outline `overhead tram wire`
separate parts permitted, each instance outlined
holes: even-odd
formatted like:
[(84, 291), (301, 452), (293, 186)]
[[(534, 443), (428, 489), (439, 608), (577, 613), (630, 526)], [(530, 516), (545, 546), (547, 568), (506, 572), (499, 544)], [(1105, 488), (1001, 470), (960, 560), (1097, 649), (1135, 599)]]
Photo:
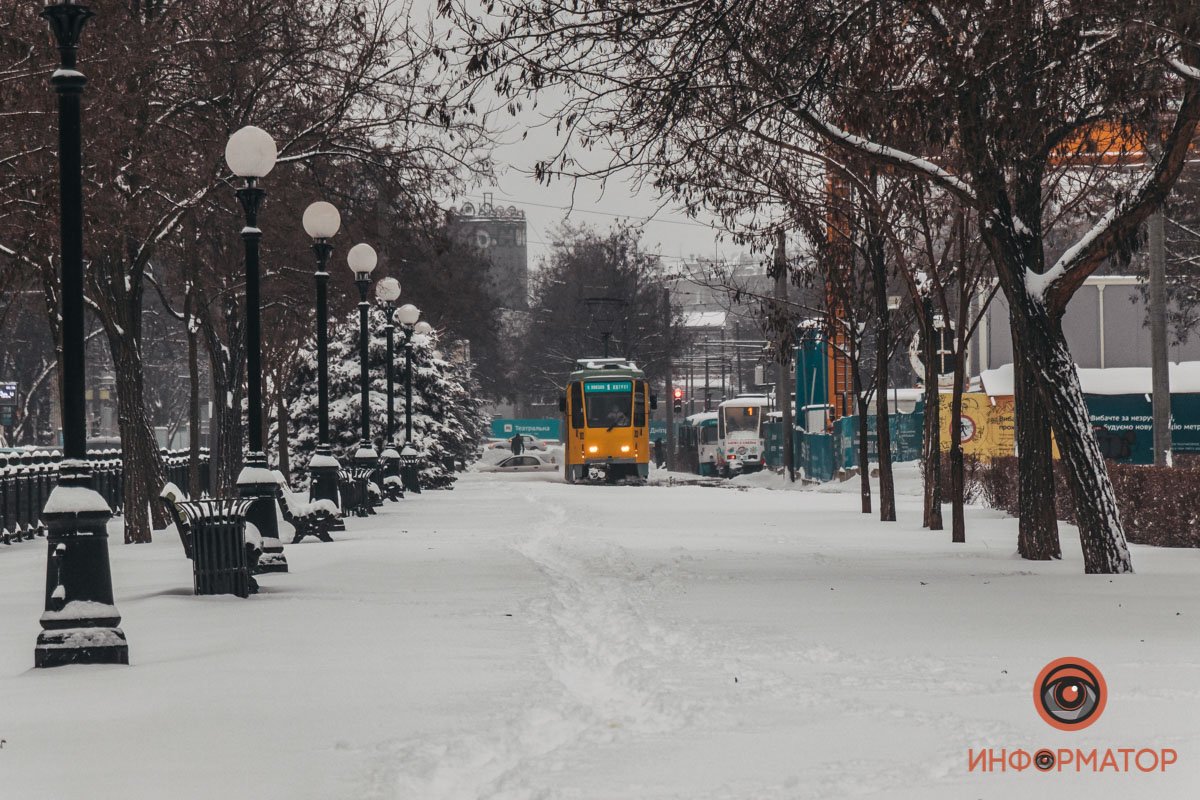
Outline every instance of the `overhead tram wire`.
[[(589, 209), (568, 205), (561, 205), (529, 201), (510, 196), (501, 196), (505, 200), (517, 204), (558, 210), (570, 213), (576, 212), (600, 215), (632, 220), (638, 219), (646, 223), (653, 223), (679, 225), (697, 227), (716, 232), (723, 232), (723, 228), (698, 222), (683, 220), (660, 219), (652, 217), (645, 218), (634, 215), (595, 209)], [(483, 197), (476, 195), (463, 195), (464, 198), (482, 202)]]

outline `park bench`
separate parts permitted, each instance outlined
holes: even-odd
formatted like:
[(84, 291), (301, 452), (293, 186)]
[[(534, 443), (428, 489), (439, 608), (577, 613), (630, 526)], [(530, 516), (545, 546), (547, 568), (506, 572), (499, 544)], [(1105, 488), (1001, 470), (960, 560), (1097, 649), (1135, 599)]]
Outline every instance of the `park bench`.
[(334, 530), (341, 516), (335, 503), (327, 500), (304, 501), (302, 496), (292, 491), (281, 474), (275, 471), (279, 487), (278, 502), (281, 515), (285, 521), (293, 526), (295, 533), (292, 544), (298, 543), (308, 536), (313, 536), (324, 542), (333, 542), (329, 531)]
[(167, 483), (160, 494), (160, 498), (176, 526), (185, 554), (192, 561), (195, 594), (233, 594), (243, 597), (258, 591), (257, 583), (250, 573), (257, 565), (262, 553), (261, 534), (246, 522), (246, 511), (254, 500), (241, 498), (188, 500), (183, 492), (174, 483)]
[(404, 490), (403, 481), (400, 475), (401, 456), (395, 448), (387, 447), (380, 456), (383, 466), (381, 471), (382, 483), (381, 487), (383, 495), (386, 499), (395, 502), (404, 498)]
[(375, 479), (377, 470), (373, 469), (368, 469), (366, 479), (367, 496), (368, 500), (367, 506), (368, 514), (373, 515), (377, 513), (375, 509), (383, 505), (384, 498), (382, 490), (379, 484)]

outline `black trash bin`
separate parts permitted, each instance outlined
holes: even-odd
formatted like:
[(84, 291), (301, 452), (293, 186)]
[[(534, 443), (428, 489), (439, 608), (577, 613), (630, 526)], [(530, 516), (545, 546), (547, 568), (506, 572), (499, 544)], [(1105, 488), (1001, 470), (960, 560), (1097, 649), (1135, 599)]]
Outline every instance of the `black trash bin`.
[(405, 447), (401, 454), (401, 474), (403, 485), (406, 490), (415, 494), (421, 494), (419, 475), (421, 464), (421, 459), (419, 455), (413, 448)]
[[(358, 516), (363, 517), (376, 514), (375, 507), (382, 503), (382, 496), (373, 480), (375, 473), (375, 468), (358, 466), (350, 469), (356, 484), (359, 503)], [(372, 491), (372, 487), (376, 487), (375, 492)]]
[(241, 597), (249, 597), (252, 585), (245, 543), (246, 512), (256, 499), (210, 499), (178, 501), (177, 506), (187, 518), (191, 533), (191, 552), (194, 575), (195, 595), (232, 594)]

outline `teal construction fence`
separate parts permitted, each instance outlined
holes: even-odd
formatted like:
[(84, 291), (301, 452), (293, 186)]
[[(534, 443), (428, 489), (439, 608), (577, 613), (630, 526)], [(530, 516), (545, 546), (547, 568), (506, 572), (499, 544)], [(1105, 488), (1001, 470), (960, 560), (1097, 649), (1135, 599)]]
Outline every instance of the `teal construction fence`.
[[(831, 480), (838, 470), (849, 470), (858, 466), (859, 425), (857, 415), (836, 420), (831, 433), (808, 433), (797, 429), (793, 438), (794, 462), (805, 478), (823, 481)], [(894, 414), (889, 419), (889, 429), (891, 433), (891, 451), (893, 461), (910, 461), (920, 458), (923, 430), (923, 412), (917, 411), (909, 414)], [(765, 424), (764, 428), (767, 464), (772, 467), (783, 466), (783, 432), (781, 423), (776, 421)], [(875, 417), (868, 417), (868, 453), (871, 460), (877, 460), (878, 450)]]

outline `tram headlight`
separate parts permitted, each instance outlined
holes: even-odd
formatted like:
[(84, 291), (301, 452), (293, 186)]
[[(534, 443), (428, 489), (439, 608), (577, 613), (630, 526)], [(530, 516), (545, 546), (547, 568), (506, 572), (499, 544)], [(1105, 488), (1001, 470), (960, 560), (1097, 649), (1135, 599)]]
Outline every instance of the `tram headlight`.
[(593, 454), (598, 452), (599, 449), (597, 445), (590, 445), (588, 448), (588, 452)]
[(628, 453), (631, 449), (629, 445), (621, 445), (620, 449), (622, 453)]

